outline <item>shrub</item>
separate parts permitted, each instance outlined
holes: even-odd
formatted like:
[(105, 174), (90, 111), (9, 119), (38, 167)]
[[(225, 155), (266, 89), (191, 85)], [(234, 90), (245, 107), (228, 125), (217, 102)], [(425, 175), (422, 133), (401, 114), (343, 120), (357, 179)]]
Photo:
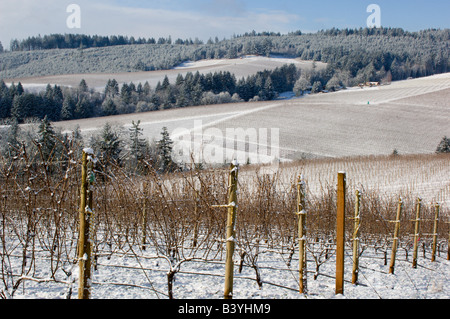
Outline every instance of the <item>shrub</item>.
[(436, 151), (436, 153), (450, 153), (450, 138), (448, 138), (445, 136), (444, 136), (437, 148)]

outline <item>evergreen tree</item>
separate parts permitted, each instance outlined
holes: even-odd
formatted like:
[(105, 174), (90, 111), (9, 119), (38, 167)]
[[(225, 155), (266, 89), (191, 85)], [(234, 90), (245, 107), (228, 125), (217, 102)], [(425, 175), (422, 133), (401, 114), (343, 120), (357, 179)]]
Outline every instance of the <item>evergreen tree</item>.
[(25, 119), (30, 117), (37, 116), (38, 111), (40, 108), (39, 101), (35, 97), (35, 95), (26, 93), (21, 95), (15, 95), (13, 101), (11, 111), (11, 116), (21, 123)]
[(75, 108), (76, 106), (71, 95), (67, 94), (64, 98), (63, 102), (60, 116), (61, 120), (72, 120), (74, 117)]
[(248, 85), (244, 78), (241, 78), (238, 82), (237, 84), (236, 91), (241, 98), (245, 100), (243, 101), (247, 101), (251, 98), (252, 98)]
[(305, 91), (307, 91), (311, 84), (309, 80), (306, 77), (302, 76), (295, 82), (294, 89), (294, 93), (298, 96), (299, 96), (303, 95)]
[(137, 93), (139, 98), (141, 98), (141, 97), (143, 93), (143, 88), (142, 83), (139, 83), (136, 89), (136, 93)]
[(17, 88), (14, 82), (10, 85), (9, 90), (9, 94), (13, 99), (17, 94), (18, 96)]
[(163, 80), (161, 87), (162, 90), (167, 90), (170, 86), (170, 82), (167, 75), (166, 75)]
[(10, 105), (2, 95), (0, 95), (0, 119), (4, 119), (9, 117), (10, 113)]
[(107, 116), (116, 115), (117, 113), (117, 108), (113, 100), (114, 99), (108, 98), (102, 103), (102, 110), (104, 115)]
[(166, 92), (165, 97), (165, 103), (163, 103), (165, 109), (172, 108), (176, 103), (176, 96), (174, 88), (171, 86), (169, 86)]
[(106, 84), (104, 95), (105, 93), (105, 97), (113, 98), (117, 95), (119, 94), (119, 86), (118, 82), (114, 79), (112, 80), (108, 80), (107, 85)]
[(158, 81), (156, 87), (155, 88), (155, 92), (160, 92), (162, 90), (162, 86), (160, 81)]
[(177, 166), (173, 161), (172, 157), (173, 143), (166, 127), (163, 127), (161, 134), (162, 138), (157, 143), (157, 148), (158, 160), (157, 165), (158, 169), (162, 172), (172, 172), (176, 170)]
[(139, 127), (140, 123), (140, 119), (136, 124), (133, 120), (132, 122), (132, 126), (129, 130), (130, 134), (130, 163), (132, 168), (136, 168), (137, 170), (141, 171), (142, 167), (143, 167), (141, 161), (146, 158), (149, 153), (149, 146), (148, 141), (144, 138), (142, 138), (143, 134), (143, 129)]
[(184, 107), (188, 105), (189, 104), (188, 99), (186, 93), (186, 89), (185, 91), (184, 86), (178, 93), (176, 99), (175, 107)]
[(445, 135), (441, 141), (436, 150), (436, 153), (450, 153), (450, 138), (447, 138)]
[(154, 105), (155, 110), (158, 110), (161, 104), (161, 100), (159, 96), (156, 94), (152, 94), (150, 98), (150, 102)]
[(99, 158), (100, 158), (102, 163), (104, 167), (107, 167), (111, 161), (115, 162), (120, 164), (120, 154), (122, 150), (121, 146), (122, 142), (117, 132), (115, 132), (109, 123), (106, 123), (102, 130), (100, 135), (100, 139), (93, 144), (95, 144), (94, 148), (99, 150), (100, 154)]
[(56, 143), (57, 141), (55, 133), (51, 124), (47, 116), (46, 115), (39, 125), (38, 133), (39, 137), (38, 142), (40, 146), (42, 154), (42, 160), (47, 161), (52, 157), (56, 156)]
[(43, 110), (46, 114), (42, 114), (48, 116), (49, 119), (53, 121), (57, 121), (60, 119), (62, 106), (60, 101), (60, 97), (57, 96), (57, 92), (48, 84), (44, 95), (43, 106)]
[(10, 117), (11, 115), (12, 100), (9, 89), (6, 85), (3, 80), (0, 83), (0, 119), (2, 119)]
[(9, 93), (9, 90), (7, 86), (3, 80), (0, 80), (0, 95), (5, 95), (3, 94)]
[(143, 93), (145, 97), (146, 97), (150, 96), (151, 92), (151, 88), (148, 82), (149, 81), (146, 81), (143, 87)]
[(132, 87), (125, 83), (122, 87), (121, 90), (121, 98), (124, 104), (130, 104), (132, 100)]
[(191, 105), (199, 105), (201, 104), (201, 100), (203, 93), (202, 86), (201, 88), (200, 82), (193, 87), (193, 89), (190, 94), (191, 98)]
[(80, 93), (88, 93), (89, 89), (87, 84), (85, 80), (86, 79), (82, 79), (79, 84), (78, 89)]
[(319, 81), (315, 81), (312, 87), (311, 92), (312, 93), (317, 93), (321, 91), (322, 89), (322, 83)]
[(19, 124), (17, 120), (13, 119), (6, 132), (5, 140), (6, 142), (4, 153), (7, 158), (12, 158), (19, 155), (21, 152), (21, 144), (19, 140), (20, 128)]
[(184, 79), (181, 73), (177, 75), (176, 82), (176, 86), (178, 87), (184, 84)]
[(277, 95), (274, 89), (272, 78), (269, 76), (265, 82), (262, 96), (260, 97), (263, 98), (265, 100), (273, 100)]
[(22, 84), (21, 83), (20, 81), (17, 86), (17, 90), (16, 88), (17, 91), (16, 91), (18, 95), (21, 95), (25, 92)]
[(86, 96), (82, 95), (76, 104), (74, 112), (74, 117), (80, 119), (92, 117), (91, 116), (93, 112), (92, 109), (92, 106)]
[(61, 87), (57, 85), (56, 84), (53, 88), (53, 97), (56, 103), (63, 105), (62, 104), (64, 97)]

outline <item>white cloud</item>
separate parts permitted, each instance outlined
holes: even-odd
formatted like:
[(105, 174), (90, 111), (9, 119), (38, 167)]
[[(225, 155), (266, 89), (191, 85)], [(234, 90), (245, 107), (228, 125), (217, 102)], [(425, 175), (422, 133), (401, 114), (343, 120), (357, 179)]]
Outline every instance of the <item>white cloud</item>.
[(228, 10), (225, 15), (209, 14), (206, 12), (182, 11), (144, 8), (126, 8), (101, 4), (96, 6), (100, 12), (97, 17), (105, 16), (105, 24), (111, 33), (118, 34), (126, 34), (140, 36), (151, 36), (155, 37), (172, 35), (173, 38), (180, 38), (197, 37), (205, 39), (216, 35), (223, 36), (230, 36), (234, 33), (240, 33), (253, 30), (262, 31), (278, 31), (283, 32), (291, 30), (289, 26), (296, 21), (300, 20), (300, 16), (279, 11), (264, 11), (256, 12), (244, 11), (239, 14), (232, 14)]
[(212, 15), (218, 15), (218, 13), (223, 15), (234, 16), (241, 16), (247, 14), (248, 9), (245, 1), (241, 0), (212, 0), (208, 1), (203, 1), (202, 6), (206, 12)]
[(22, 38), (35, 35), (56, 32), (63, 29), (65, 25), (65, 19), (66, 15), (65, 11), (66, 7), (62, 1), (48, 0), (33, 1), (31, 0), (18, 0), (12, 1), (8, 0), (0, 1), (0, 39), (4, 44), (5, 47), (9, 47), (10, 38)]
[[(10, 39), (15, 38), (22, 39), (27, 37), (52, 33), (79, 33), (109, 35), (118, 34), (139, 37), (166, 37), (171, 35), (173, 39), (180, 38), (193, 38), (198, 37), (204, 40), (214, 36), (225, 37), (253, 30), (260, 31), (273, 31), (286, 32), (292, 29), (292, 24), (300, 20), (299, 16), (282, 11), (256, 10), (247, 10), (243, 0), (235, 0), (230, 3), (222, 0), (214, 0), (205, 10), (197, 11), (184, 10), (186, 11), (119, 6), (104, 0), (91, 1), (85, 0), (60, 1), (52, 0), (1, 0), (0, 5), (0, 39), (3, 43), (5, 48), (9, 47)], [(78, 4), (81, 8), (81, 29), (67, 29), (66, 20), (69, 14), (66, 10), (67, 6), (72, 3)], [(221, 6), (228, 6), (226, 10), (219, 10)]]

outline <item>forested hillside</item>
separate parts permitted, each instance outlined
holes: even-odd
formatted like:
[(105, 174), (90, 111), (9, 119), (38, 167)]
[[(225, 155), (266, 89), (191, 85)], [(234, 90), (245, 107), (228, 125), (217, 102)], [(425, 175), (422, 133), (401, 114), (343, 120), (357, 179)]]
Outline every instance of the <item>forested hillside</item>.
[[(95, 35), (93, 36), (81, 34), (51, 34), (51, 35), (27, 37), (29, 38), (22, 40), (15, 39), (11, 41), (10, 50), (13, 51), (28, 51), (54, 49), (66, 49), (89, 48), (104, 47), (124, 45), (143, 44), (172, 44), (172, 38), (160, 38), (157, 40), (153, 38), (146, 39), (142, 38), (135, 39), (134, 37), (120, 36), (101, 36)], [(196, 39), (194, 43), (193, 39), (185, 40), (178, 39), (173, 43), (178, 44), (203, 44), (200, 40)]]
[(48, 85), (45, 91), (38, 94), (25, 91), (20, 82), (9, 87), (4, 82), (0, 80), (0, 119), (13, 118), (20, 122), (33, 118), (43, 119), (46, 115), (52, 121), (76, 119), (151, 111), (181, 107), (245, 101), (272, 100), (281, 92), (292, 91), (300, 72), (293, 64), (284, 66), (271, 71), (264, 71), (248, 77), (239, 79), (229, 72), (220, 72), (204, 74), (188, 72), (184, 77), (179, 73), (175, 83), (170, 83), (167, 76), (152, 89), (148, 83), (124, 83), (121, 87), (115, 79), (111, 79), (106, 83), (104, 91), (100, 93), (89, 88), (83, 79), (76, 88), (68, 88)]
[(198, 41), (164, 38), (137, 39), (119, 36), (106, 37), (73, 35), (53, 35), (23, 40), (12, 40), (10, 51), (2, 53), (0, 60), (0, 78), (5, 79), (47, 75), (104, 72), (112, 73), (169, 69), (186, 60), (196, 61), (202, 59), (235, 58), (243, 55), (254, 54), (262, 55), (279, 54), (319, 61), (331, 64), (331, 70), (345, 72), (344, 76), (355, 78), (380, 77), (385, 72), (391, 71), (393, 80), (425, 76), (449, 71), (449, 52), (450, 30), (427, 30), (416, 32), (409, 32), (396, 28), (362, 29), (334, 29), (313, 33), (303, 34), (299, 31), (284, 35), (273, 33), (248, 33), (225, 40), (211, 39), (205, 43)]
[[(280, 93), (293, 90), (300, 95), (309, 90), (313, 93), (327, 90), (331, 91), (369, 81), (387, 81), (426, 76), (449, 71), (449, 54), (450, 30), (428, 30), (417, 32), (407, 32), (401, 29), (380, 29), (339, 30), (335, 29), (304, 35), (300, 31), (284, 35), (269, 33), (247, 33), (228, 40), (209, 40), (205, 45), (200, 41), (161, 39), (157, 41), (141, 39), (136, 40), (122, 37), (99, 38), (84, 36), (60, 36), (54, 35), (42, 38), (30, 38), (21, 42), (13, 40), (12, 51), (0, 53), (0, 119), (13, 118), (21, 122), (29, 118), (48, 118), (53, 121), (138, 112), (189, 106), (256, 100), (273, 100)], [(46, 75), (84, 73), (108, 73), (158, 70), (171, 68), (187, 60), (196, 61), (201, 59), (236, 58), (244, 55), (283, 55), (327, 63), (327, 68), (302, 71), (291, 65), (239, 79), (229, 72), (179, 75), (175, 83), (170, 83), (167, 78), (152, 89), (147, 83), (128, 83), (120, 87), (114, 79), (105, 84), (105, 92), (96, 92), (89, 89), (83, 80), (77, 88), (65, 88), (57, 86), (48, 86), (45, 92), (38, 94), (25, 92), (20, 83), (6, 87), (7, 79)]]

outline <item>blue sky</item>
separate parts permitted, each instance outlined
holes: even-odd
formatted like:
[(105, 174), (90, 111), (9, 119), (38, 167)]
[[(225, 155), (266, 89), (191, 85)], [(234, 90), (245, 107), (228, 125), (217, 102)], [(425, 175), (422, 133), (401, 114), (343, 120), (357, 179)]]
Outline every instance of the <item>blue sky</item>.
[[(284, 33), (297, 30), (305, 32), (314, 32), (321, 29), (338, 28), (354, 28), (365, 27), (368, 16), (366, 9), (369, 4), (378, 4), (381, 9), (381, 26), (386, 27), (399, 27), (412, 31), (430, 28), (450, 28), (450, 0), (430, 0), (426, 1), (412, 0), (367, 0), (323, 0), (319, 1), (287, 0), (154, 0), (147, 1), (135, 0), (0, 0), (0, 40), (5, 48), (9, 48), (11, 38), (21, 39), (31, 36), (53, 33), (78, 33), (107, 35), (118, 34), (139, 37), (168, 37), (185, 39), (198, 37), (203, 40), (217, 36), (221, 39), (249, 31), (272, 31)], [(68, 29), (66, 21), (69, 15), (66, 11), (68, 4), (78, 4), (80, 8), (81, 29)]]

